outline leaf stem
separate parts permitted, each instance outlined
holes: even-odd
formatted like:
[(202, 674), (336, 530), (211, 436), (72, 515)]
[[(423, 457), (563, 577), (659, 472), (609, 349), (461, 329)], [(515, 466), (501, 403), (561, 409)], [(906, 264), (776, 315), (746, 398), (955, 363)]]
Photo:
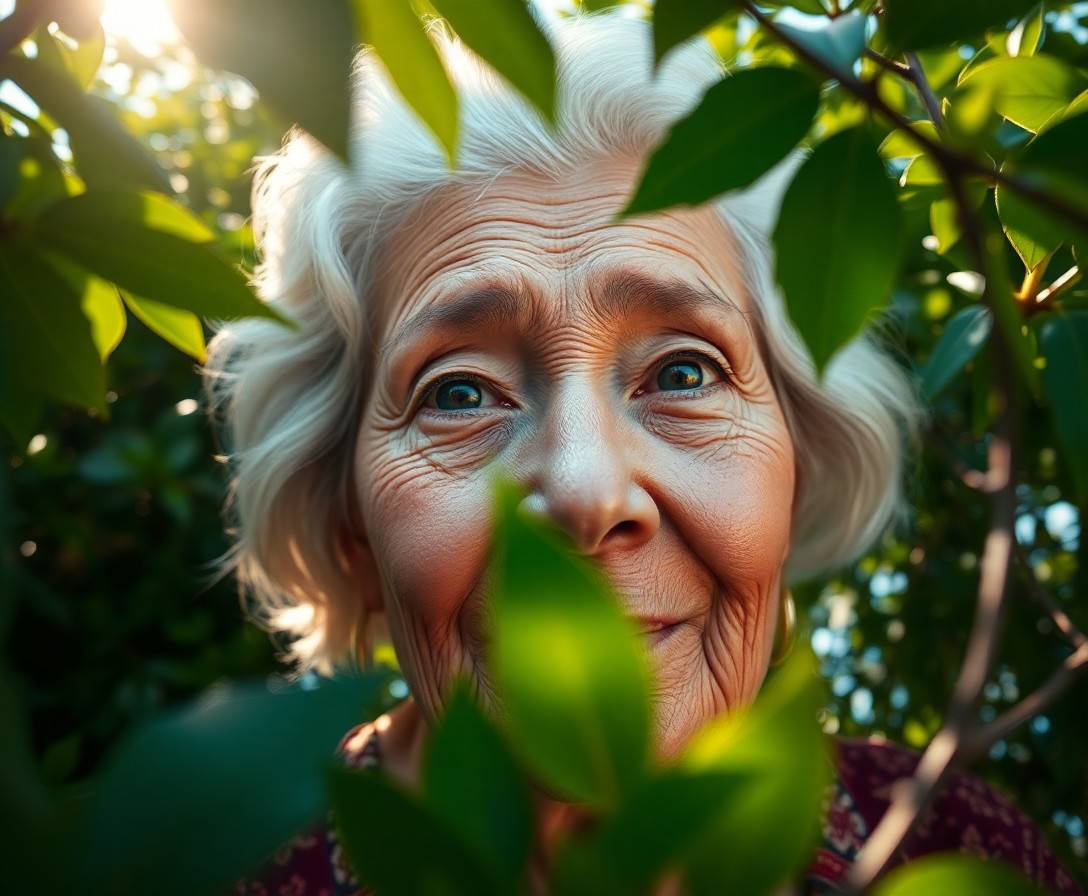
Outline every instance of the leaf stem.
[(1079, 266), (1074, 266), (1065, 272), (1048, 287), (1039, 291), (1035, 298), (1036, 305), (1034, 310), (1039, 311), (1043, 310), (1063, 293), (1079, 282), (1082, 278), (1082, 272)]

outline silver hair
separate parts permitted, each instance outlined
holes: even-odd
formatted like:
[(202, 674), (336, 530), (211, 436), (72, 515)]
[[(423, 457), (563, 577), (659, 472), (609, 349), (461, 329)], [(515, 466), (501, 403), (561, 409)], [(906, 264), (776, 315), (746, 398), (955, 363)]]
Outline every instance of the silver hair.
[[(653, 72), (649, 23), (616, 15), (587, 15), (554, 22), (547, 27), (559, 61), (558, 127), (553, 133), (527, 103), (438, 23), (431, 30), (461, 101), (457, 170), (450, 172), (442, 148), (400, 98), (376, 56), (364, 50), (356, 62), (351, 165), (344, 165), (305, 134), (291, 134), (280, 152), (259, 162), (253, 194), (254, 227), (261, 258), (253, 282), (261, 297), (298, 325), (293, 329), (254, 318), (223, 326), (210, 345), (206, 373), (212, 408), (223, 425), (231, 477), (229, 505), (235, 542), (226, 564), (235, 571), (257, 621), (290, 637), (288, 655), (302, 668), (328, 671), (358, 650), (358, 633), (365, 610), (342, 551), (341, 535), (352, 519), (351, 466), (373, 348), (368, 322), (384, 239), (435, 190), (454, 181), (482, 184), (512, 169), (558, 175), (593, 159), (647, 154), (724, 72), (711, 48), (698, 40), (677, 49)], [(858, 337), (834, 356), (821, 382), (774, 285), (769, 230), (798, 158), (792, 157), (749, 189), (721, 197), (715, 205), (734, 236), (760, 326), (762, 346), (796, 448), (797, 486), (788, 574), (793, 579), (846, 564), (880, 536), (900, 505), (905, 441), (913, 436), (921, 413), (909, 380), (870, 336)]]

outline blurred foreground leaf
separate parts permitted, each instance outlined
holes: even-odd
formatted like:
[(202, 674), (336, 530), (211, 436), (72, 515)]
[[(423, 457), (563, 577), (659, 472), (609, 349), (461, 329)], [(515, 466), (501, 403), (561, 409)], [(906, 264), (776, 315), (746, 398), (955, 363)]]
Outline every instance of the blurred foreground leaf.
[(433, 5), (450, 24), (461, 40), (527, 98), (550, 123), (555, 121), (555, 54), (547, 39), (537, 26), (527, 6), (520, 0), (432, 0)]
[(496, 688), (503, 702), (498, 709), (510, 741), (543, 787), (575, 801), (607, 805), (616, 803), (623, 791), (642, 776), (646, 765), (650, 731), (650, 694), (643, 646), (633, 622), (625, 617), (604, 582), (579, 558), (516, 512), (518, 499), (510, 489), (502, 489), (495, 526), (498, 550), (491, 661)]
[(657, 0), (653, 12), (653, 38), (655, 63), (659, 63), (670, 49), (705, 29), (727, 13), (741, 6), (740, 0)]
[(975, 358), (986, 343), (993, 324), (993, 314), (986, 306), (973, 305), (959, 311), (948, 321), (929, 358), (920, 371), (922, 389), (927, 399), (933, 400), (962, 369), (970, 361)]
[(1083, 505), (1088, 502), (1088, 414), (1085, 410), (1088, 393), (1088, 311), (1058, 311), (1041, 316), (1037, 326), (1041, 353), (1047, 362), (1042, 372), (1042, 381), (1057, 437), (1076, 484), (1079, 500)]
[(175, 894), (179, 896), (222, 891), (310, 823), (319, 821), (324, 804), (322, 776), (342, 735), (372, 712), (384, 678), (377, 674), (323, 683), (315, 690), (272, 695), (263, 684), (210, 691), (192, 707), (141, 727), (123, 742), (90, 793), (78, 832), (77, 853), (71, 871), (79, 892), (111, 894)]
[(950, 3), (945, 0), (884, 0), (884, 24), (889, 42), (896, 48), (902, 50), (934, 47), (979, 37), (990, 26), (1003, 25), (1013, 18), (1023, 15), (1033, 7), (1038, 0), (987, 0), (983, 2), (960, 2)]
[(916, 859), (893, 870), (875, 884), (872, 891), (873, 896), (934, 896), (938, 894), (955, 894), (959, 896), (1037, 896), (1042, 891), (1009, 864), (969, 855), (937, 854)]

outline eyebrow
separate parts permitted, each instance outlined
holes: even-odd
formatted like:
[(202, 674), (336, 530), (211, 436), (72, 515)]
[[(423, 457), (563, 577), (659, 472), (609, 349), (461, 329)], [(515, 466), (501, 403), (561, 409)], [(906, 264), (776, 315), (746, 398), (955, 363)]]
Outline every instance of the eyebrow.
[[(523, 286), (514, 287), (491, 285), (468, 291), (440, 304), (428, 306), (410, 318), (389, 337), (382, 348), (385, 358), (397, 354), (403, 347), (432, 332), (456, 330), (468, 331), (509, 326), (536, 314), (529, 290)], [(696, 285), (680, 280), (661, 280), (641, 273), (620, 272), (606, 277), (604, 283), (595, 289), (595, 301), (606, 314), (617, 315), (637, 314), (666, 320), (673, 315), (709, 310), (719, 310), (744, 315), (736, 303), (702, 282)]]

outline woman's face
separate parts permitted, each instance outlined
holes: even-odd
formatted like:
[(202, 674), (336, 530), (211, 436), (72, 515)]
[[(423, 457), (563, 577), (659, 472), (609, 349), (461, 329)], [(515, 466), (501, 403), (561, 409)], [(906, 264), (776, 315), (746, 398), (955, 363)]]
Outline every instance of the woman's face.
[(794, 448), (758, 346), (754, 319), (731, 236), (709, 209), (676, 211), (610, 224), (634, 185), (636, 164), (611, 163), (586, 168), (558, 181), (524, 173), (503, 174), (485, 188), (448, 188), (393, 236), (375, 315), (377, 362), (357, 442), (354, 473), (364, 536), (377, 569), (394, 644), (414, 695), (428, 719), (438, 712), (445, 688), (459, 672), (472, 677), (482, 695), (491, 695), (484, 655), (493, 483), (496, 471), (522, 485), (528, 510), (550, 516), (611, 579), (627, 613), (641, 625), (656, 677), (658, 750), (666, 755), (678, 749), (709, 718), (753, 698), (765, 674), (771, 647), (783, 564), (788, 551), (794, 483)]

